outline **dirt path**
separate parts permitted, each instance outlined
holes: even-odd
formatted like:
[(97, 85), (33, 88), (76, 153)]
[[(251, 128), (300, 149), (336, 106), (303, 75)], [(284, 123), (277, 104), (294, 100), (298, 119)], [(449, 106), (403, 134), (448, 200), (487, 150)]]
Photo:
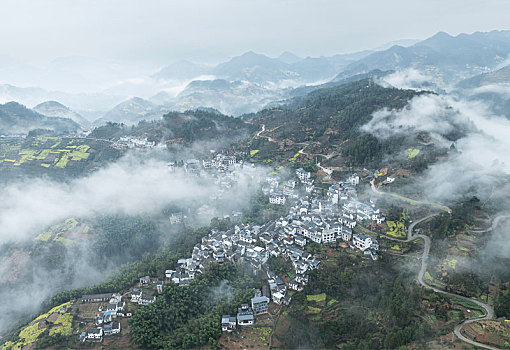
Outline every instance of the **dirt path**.
[(451, 213), (451, 209), (448, 207), (442, 204), (425, 201), (420, 201), (409, 198), (396, 193), (386, 192), (380, 191), (375, 185), (375, 179), (374, 179), (370, 181), (372, 191), (377, 194), (380, 195), (386, 195), (398, 200), (408, 203), (412, 205), (423, 205), (428, 206), (445, 211), (449, 213)]
[(276, 316), (276, 319), (274, 320), (272, 330), (269, 338), (269, 342), (268, 349), (271, 349), (274, 332), (275, 332), (278, 325), (279, 318), (281, 313), (282, 307), (280, 307)]

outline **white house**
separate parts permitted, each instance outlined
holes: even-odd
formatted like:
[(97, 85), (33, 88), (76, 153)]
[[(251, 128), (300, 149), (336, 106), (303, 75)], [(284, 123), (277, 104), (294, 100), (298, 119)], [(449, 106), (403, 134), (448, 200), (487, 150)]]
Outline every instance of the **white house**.
[(86, 339), (89, 340), (102, 340), (103, 334), (103, 329), (101, 328), (92, 328), (87, 331)]
[(366, 236), (362, 234), (354, 234), (353, 237), (353, 244), (354, 246), (362, 251), (364, 251), (367, 249), (371, 248), (378, 249), (378, 242), (374, 238)]
[(139, 299), (138, 302), (139, 305), (148, 305), (152, 303), (156, 300), (156, 296), (152, 296), (142, 293), (142, 294)]
[(136, 288), (135, 287), (131, 293), (131, 302), (134, 303), (138, 303), (142, 294), (142, 291), (140, 289)]
[(347, 182), (354, 186), (359, 184), (359, 176), (355, 173), (351, 175), (350, 175), (348, 179), (347, 178)]
[(252, 308), (247, 304), (242, 304), (242, 305), (239, 309), (238, 307), (237, 320), (237, 324), (241, 326), (246, 326), (253, 325), (254, 321), (254, 317)]
[(325, 244), (326, 243), (336, 242), (338, 231), (336, 228), (329, 228), (331, 229), (326, 229), (322, 231), (321, 238), (321, 243)]
[(283, 301), (285, 297), (285, 295), (280, 292), (274, 292), (276, 293), (272, 293), (272, 300), (277, 304), (282, 304)]
[(302, 285), (294, 279), (289, 282), (289, 288), (296, 291), (302, 291), (304, 289)]
[(286, 201), (286, 197), (281, 193), (274, 193), (269, 197), (269, 201), (271, 204), (284, 205), (285, 205)]
[(310, 179), (311, 175), (311, 173), (304, 170), (305, 169), (300, 168), (296, 170), (296, 175), (302, 183)]
[(303, 247), (306, 245), (306, 239), (302, 237), (295, 237), (294, 240), (295, 244), (300, 246)]
[(226, 315), (222, 315), (222, 322), (221, 320), (222, 326), (222, 331), (232, 332), (236, 327), (237, 321), (235, 316)]

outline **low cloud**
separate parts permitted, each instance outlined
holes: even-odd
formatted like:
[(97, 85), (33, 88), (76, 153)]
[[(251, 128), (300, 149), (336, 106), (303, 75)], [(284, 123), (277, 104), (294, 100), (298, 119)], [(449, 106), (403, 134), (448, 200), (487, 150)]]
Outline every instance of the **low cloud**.
[[(244, 209), (249, 205), (251, 196), (258, 190), (258, 180), (263, 178), (266, 169), (247, 167), (236, 170), (231, 187), (225, 187), (225, 183), (213, 177), (192, 176), (179, 167), (171, 171), (167, 165), (168, 158), (178, 156), (180, 160), (193, 155), (194, 148), (178, 150), (177, 154), (158, 151), (146, 153), (131, 153), (120, 160), (88, 176), (65, 183), (41, 179), (33, 179), (7, 185), (0, 189), (1, 200), (0, 208), (0, 297), (3, 301), (0, 308), (0, 332), (6, 331), (16, 320), (38, 311), (41, 302), (56, 292), (61, 290), (91, 285), (105, 280), (114, 269), (114, 261), (105, 261), (101, 268), (90, 265), (92, 241), (81, 240), (75, 245), (56, 247), (49, 245), (32, 257), (35, 248), (30, 245), (36, 235), (46, 230), (48, 226), (61, 222), (71, 217), (94, 220), (97, 216), (118, 214), (133, 215), (143, 214), (159, 216), (169, 205), (178, 208), (191, 208), (191, 213), (200, 212), (197, 219), (190, 224), (209, 223), (211, 218)], [(56, 263), (62, 268), (51, 271), (37, 264), (38, 259), (48, 259), (52, 248), (66, 250), (57, 254), (64, 260)], [(168, 228), (164, 223), (161, 228), (163, 235), (169, 235)], [(220, 146), (212, 143), (208, 147)], [(217, 293), (227, 292), (228, 288)], [(20, 290), (23, 281), (25, 287)]]
[[(9, 185), (0, 190), (3, 199), (0, 205), (0, 243), (14, 240), (18, 241), (40, 231), (44, 227), (70, 217), (86, 217), (102, 214), (112, 214), (121, 213), (131, 215), (156, 212), (169, 203), (178, 203), (184, 200), (197, 200), (205, 204), (210, 203), (209, 196), (219, 190), (219, 186), (209, 180), (187, 175), (182, 168), (177, 168), (174, 172), (170, 173), (165, 161), (150, 159), (143, 160), (140, 156), (130, 155), (115, 163), (86, 177), (75, 180), (68, 184), (39, 179), (33, 179)], [(239, 172), (238, 187), (228, 195), (238, 204), (241, 194), (248, 194), (252, 190), (251, 177), (256, 175), (253, 169), (246, 168)]]
[(502, 83), (500, 84), (492, 84), (484, 85), (480, 87), (470, 90), (467, 92), (469, 96), (476, 96), (482, 94), (495, 94), (499, 95), (504, 98), (510, 98), (510, 84)]
[(424, 73), (412, 68), (404, 70), (395, 72), (380, 78), (376, 80), (379, 84), (385, 87), (393, 87), (401, 89), (423, 90), (425, 89), (430, 90), (434, 90), (435, 88), (434, 84), (432, 83), (433, 79), (432, 77)]
[(446, 95), (425, 94), (413, 98), (407, 106), (401, 110), (382, 110), (375, 112), (371, 121), (362, 127), (362, 131), (368, 132), (381, 139), (385, 140), (394, 136), (408, 136), (418, 132), (425, 132), (429, 134), (436, 145), (442, 147), (448, 147), (454, 142), (456, 149), (447, 158), (430, 166), (420, 181), (424, 195), (430, 200), (434, 200), (444, 203), (451, 203), (468, 195), (475, 195), (485, 199), (491, 194), (491, 190), (499, 186), (504, 176), (510, 173), (510, 154), (508, 150), (510, 146), (510, 120), (493, 114), (487, 105), (479, 101), (470, 101)]

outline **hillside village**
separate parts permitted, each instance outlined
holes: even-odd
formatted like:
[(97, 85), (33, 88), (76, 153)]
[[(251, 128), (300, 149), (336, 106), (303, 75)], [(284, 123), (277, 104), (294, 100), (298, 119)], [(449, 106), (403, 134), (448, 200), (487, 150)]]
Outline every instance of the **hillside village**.
[[(247, 264), (254, 272), (263, 271), (266, 279), (261, 290), (255, 290), (253, 298), (240, 306), (236, 315), (223, 315), (221, 319), (222, 331), (230, 332), (238, 326), (254, 325), (256, 316), (268, 312), (269, 304), (288, 305), (291, 301), (291, 291), (296, 292), (302, 291), (309, 279), (309, 272), (320, 268), (321, 262), (317, 256), (307, 251), (307, 245), (311, 243), (323, 245), (341, 241), (373, 260), (378, 260), (379, 244), (375, 238), (352, 232), (357, 224), (364, 221), (372, 221), (379, 224), (385, 222), (385, 217), (375, 205), (375, 200), (365, 203), (358, 200), (356, 188), (360, 180), (358, 174), (352, 174), (343, 181), (331, 185), (323, 197), (315, 186), (310, 173), (300, 168), (291, 179), (285, 180), (277, 175), (267, 175), (261, 185), (269, 203), (288, 208), (287, 215), (260, 225), (239, 223), (227, 231), (213, 230), (194, 247), (189, 257), (177, 260), (177, 265), (166, 270), (164, 277), (141, 276), (138, 286), (126, 294), (131, 305), (138, 306), (148, 305), (156, 300), (157, 295), (150, 295), (146, 287), (155, 285), (157, 294), (162, 294), (165, 284), (172, 283), (185, 287), (211, 263), (222, 264), (226, 262)], [(79, 340), (97, 342), (107, 336), (121, 332), (121, 324), (115, 319), (132, 316), (132, 312), (126, 310), (126, 303), (120, 294), (83, 295), (81, 303), (100, 302), (92, 327), (81, 333)], [(237, 171), (246, 166), (234, 156), (218, 154), (211, 159), (199, 161), (194, 159), (187, 160), (182, 164), (187, 172), (193, 175), (214, 178), (217, 183), (221, 184), (219, 193), (212, 196), (219, 196), (235, 182)], [(270, 257), (282, 257), (292, 263), (295, 277), (287, 282), (271, 270), (267, 262)], [(169, 218), (174, 224), (184, 219), (182, 213), (173, 213)], [(176, 163), (169, 163), (169, 170), (174, 171)]]

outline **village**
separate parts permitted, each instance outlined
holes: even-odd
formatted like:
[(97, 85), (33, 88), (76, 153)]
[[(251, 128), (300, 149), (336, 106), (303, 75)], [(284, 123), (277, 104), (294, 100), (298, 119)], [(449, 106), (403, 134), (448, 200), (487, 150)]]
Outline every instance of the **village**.
[[(254, 290), (253, 298), (240, 306), (236, 315), (222, 315), (221, 322), (222, 331), (231, 332), (238, 326), (254, 326), (257, 315), (267, 313), (271, 302), (277, 305), (290, 305), (292, 293), (302, 291), (309, 279), (309, 272), (320, 268), (321, 262), (317, 256), (307, 251), (307, 244), (327, 245), (341, 241), (351, 249), (359, 251), (370, 260), (378, 260), (379, 245), (376, 238), (353, 232), (354, 227), (365, 221), (382, 224), (386, 217), (375, 207), (376, 202), (373, 198), (368, 202), (359, 201), (356, 188), (360, 181), (358, 174), (352, 174), (343, 181), (331, 185), (324, 196), (315, 188), (311, 173), (299, 168), (291, 178), (286, 180), (275, 174), (268, 174), (262, 182), (262, 190), (270, 204), (288, 208), (287, 215), (260, 225), (239, 222), (227, 231), (213, 230), (194, 247), (189, 257), (177, 260), (177, 265), (166, 270), (164, 278), (145, 276), (141, 277), (137, 286), (124, 295), (132, 306), (147, 305), (154, 302), (158, 296), (149, 294), (147, 286), (154, 286), (156, 294), (162, 294), (165, 283), (174, 283), (185, 288), (211, 263), (222, 264), (226, 262), (247, 264), (255, 273), (262, 271), (266, 277), (261, 290)], [(94, 318), (93, 326), (80, 334), (80, 341), (102, 342), (104, 336), (121, 333), (121, 324), (116, 318), (131, 317), (133, 310), (128, 310), (121, 294), (84, 295), (81, 299), (82, 303), (100, 303)], [(236, 179), (236, 171), (245, 165), (234, 156), (217, 154), (210, 160), (187, 159), (182, 165), (187, 172), (195, 176), (213, 177), (220, 185), (220, 192), (227, 190)], [(291, 262), (295, 277), (286, 283), (282, 277), (273, 272), (267, 263), (270, 257), (281, 257)], [(185, 216), (181, 213), (174, 213), (168, 218), (173, 223), (179, 223)], [(175, 171), (176, 163), (168, 163), (169, 171)], [(242, 215), (234, 211), (233, 215)]]

